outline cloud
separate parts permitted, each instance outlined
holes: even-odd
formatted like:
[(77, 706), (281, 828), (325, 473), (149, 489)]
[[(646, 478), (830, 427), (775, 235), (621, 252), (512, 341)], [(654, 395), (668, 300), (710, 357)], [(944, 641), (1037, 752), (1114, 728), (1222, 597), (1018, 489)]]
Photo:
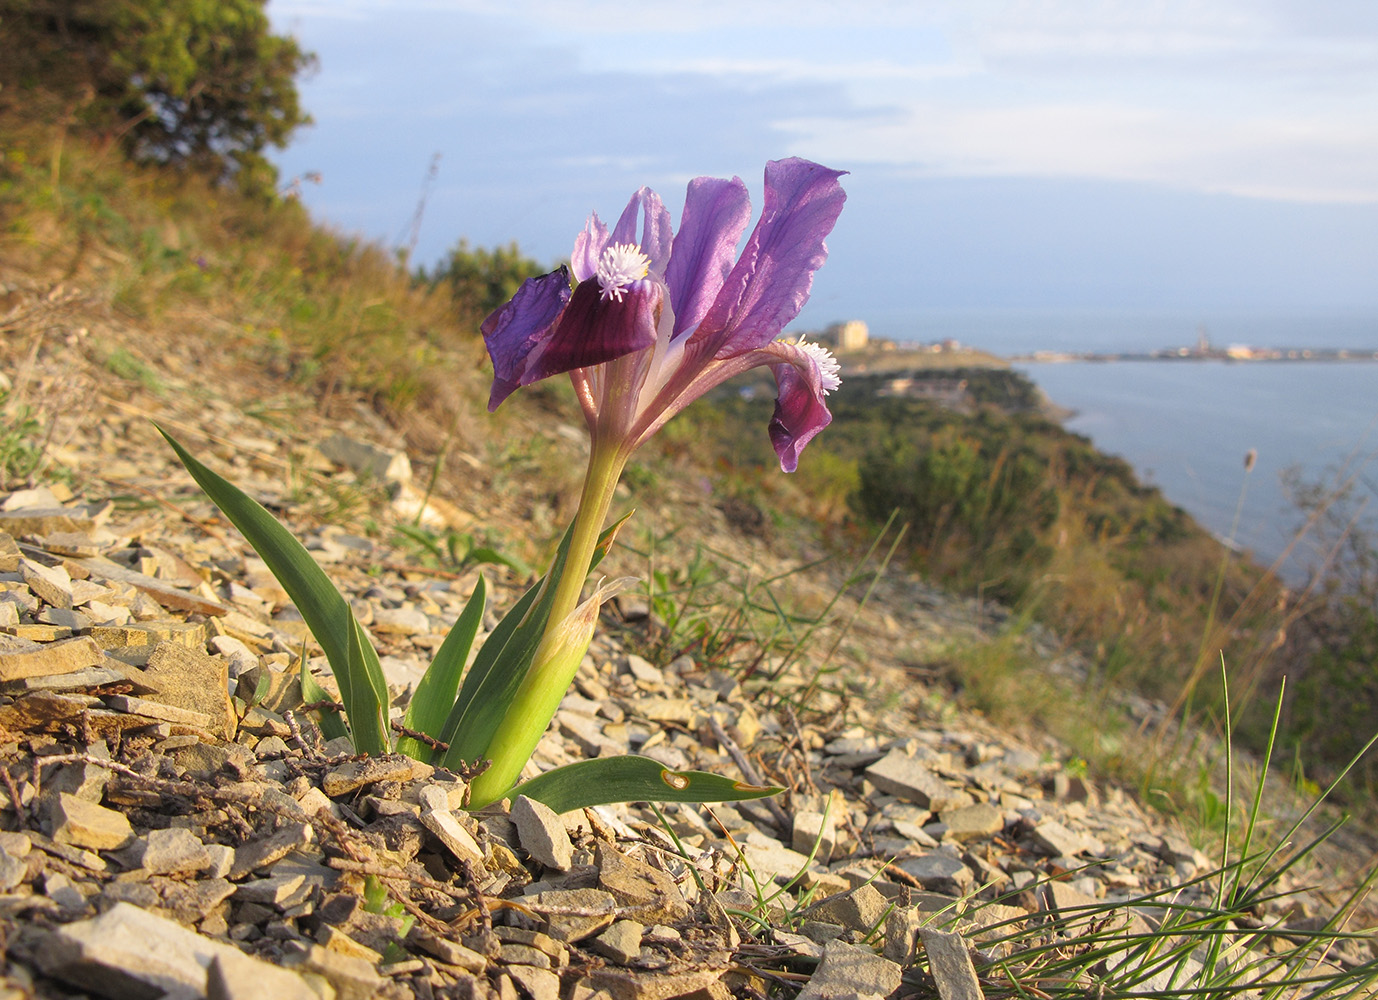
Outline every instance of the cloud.
[(1298, 118), (1275, 115), (1240, 117), (1162, 108), (1139, 108), (1103, 102), (1055, 103), (971, 107), (933, 101), (915, 101), (886, 114), (857, 119), (815, 118), (780, 123), (806, 137), (811, 150), (829, 162), (907, 167), (920, 176), (988, 176), (1089, 178), (1160, 183), (1173, 187), (1275, 199), (1320, 202), (1378, 202), (1378, 120), (1359, 126), (1344, 116)]

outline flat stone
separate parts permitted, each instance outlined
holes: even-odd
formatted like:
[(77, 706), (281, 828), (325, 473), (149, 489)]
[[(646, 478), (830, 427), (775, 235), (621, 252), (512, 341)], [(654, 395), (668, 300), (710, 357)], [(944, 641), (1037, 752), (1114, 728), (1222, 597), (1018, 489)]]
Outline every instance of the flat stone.
[(919, 932), (928, 960), (928, 966), (942, 1000), (985, 1000), (975, 972), (968, 947), (959, 934), (946, 932), (932, 928), (924, 928)]
[(323, 977), (335, 988), (338, 1000), (372, 1000), (383, 986), (385, 981), (371, 964), (364, 960), (332, 952), (319, 945), (311, 945), (305, 952), (284, 956), (283, 965), (292, 968), (315, 973)]
[(218, 744), (199, 743), (176, 749), (172, 754), (172, 758), (178, 767), (197, 776), (208, 777), (223, 769), (232, 758), (246, 765), (249, 760), (249, 750), (238, 744)]
[(949, 787), (930, 771), (923, 762), (898, 750), (894, 750), (865, 769), (865, 774), (875, 787), (882, 791), (936, 812), (956, 806), (967, 805), (970, 800), (964, 793)]
[(428, 934), (422, 934), (417, 937), (417, 942), (425, 951), (447, 964), (458, 967), (475, 974), (480, 974), (487, 968), (488, 960), (485, 956), (455, 941), (445, 938), (441, 938)]
[(616, 898), (610, 893), (601, 889), (583, 888), (564, 890), (549, 890), (522, 897), (521, 902), (544, 918), (551, 936), (569, 943), (582, 941), (610, 925), (615, 918)]
[(13, 536), (6, 531), (0, 531), (0, 572), (17, 572), (20, 564), (21, 554)]
[(869, 950), (834, 939), (824, 946), (823, 958), (808, 983), (798, 995), (797, 1000), (818, 1000), (857, 995), (886, 997), (898, 989), (901, 983), (902, 969), (898, 963), (877, 955)]
[(231, 948), (215, 954), (207, 970), (206, 997), (210, 1000), (320, 1000), (320, 996), (300, 975)]
[(95, 526), (93, 519), (77, 512), (58, 506), (48, 507), (44, 506), (0, 511), (0, 530), (14, 538), (32, 535), (46, 535), (61, 532), (89, 533)]
[(806, 857), (812, 854), (815, 863), (826, 865), (831, 859), (836, 843), (836, 825), (833, 812), (826, 816), (822, 813), (808, 810), (801, 810), (793, 815), (791, 834), (791, 848)]
[(24, 881), (29, 867), (23, 858), (15, 856), (6, 851), (0, 851), (0, 892), (8, 892), (19, 886)]
[(786, 847), (777, 840), (758, 834), (750, 834), (747, 841), (742, 845), (742, 852), (756, 877), (764, 882), (782, 877), (791, 879), (809, 866), (808, 856)]
[(664, 973), (652, 973), (605, 967), (593, 970), (590, 976), (591, 983), (595, 990), (602, 990), (614, 1000), (669, 1000), (706, 991), (718, 983), (726, 969), (696, 969), (688, 971)]
[(228, 692), (228, 664), (222, 659), (211, 658), (202, 648), (189, 648), (165, 639), (156, 646), (140, 679), (154, 689), (145, 697), (152, 701), (208, 716), (210, 732), (227, 739), (233, 738), (237, 724), (237, 717)]
[(169, 620), (160, 620), (115, 626), (109, 625), (100, 625), (92, 627), (91, 636), (104, 650), (125, 647), (155, 646), (162, 642), (171, 642), (189, 648), (196, 648), (206, 643), (206, 628), (204, 624)]
[(573, 848), (564, 824), (555, 812), (543, 803), (522, 795), (517, 797), (511, 808), (511, 818), (516, 827), (521, 845), (531, 857), (546, 867), (567, 872), (572, 864)]
[(156, 874), (166, 874), (197, 871), (206, 867), (210, 860), (205, 844), (189, 830), (181, 827), (175, 827), (152, 831), (136, 839), (130, 850), (130, 854), (138, 866)]
[(123, 695), (106, 696), (105, 703), (114, 710), (143, 716), (193, 728), (208, 729), (212, 722), (211, 717), (203, 713), (189, 710), (139, 697)]
[(506, 974), (518, 983), (530, 1000), (559, 1000), (560, 992), (560, 980), (558, 975), (546, 969), (514, 963), (505, 969)]
[(161, 908), (183, 923), (193, 923), (202, 919), (213, 909), (234, 894), (238, 886), (221, 877), (210, 877), (187, 882), (174, 882), (163, 887)]
[(311, 843), (315, 837), (312, 828), (308, 823), (290, 823), (264, 838), (247, 843), (236, 848), (234, 863), (229, 875), (230, 880), (238, 880), (259, 869), (270, 865), (284, 858), (292, 852)]
[(305, 883), (305, 876), (300, 874), (276, 876), (248, 881), (241, 884), (233, 891), (234, 898), (242, 902), (256, 903), (276, 906), (291, 898)]
[(973, 882), (973, 873), (958, 859), (942, 852), (903, 859), (899, 862), (899, 867), (920, 882), (922, 888), (950, 896), (961, 896)]
[(810, 909), (809, 914), (812, 918), (838, 924), (846, 928), (868, 934), (879, 925), (889, 905), (888, 900), (871, 884), (862, 884), (844, 895), (826, 900)]
[(377, 633), (397, 635), (423, 635), (431, 633), (434, 629), (428, 616), (419, 609), (411, 607), (375, 609), (370, 628)]
[(473, 836), (448, 809), (423, 809), (420, 818), (423, 825), (457, 858), (468, 863), (481, 866), (483, 861), (483, 853)]
[(96, 556), (88, 558), (72, 560), (73, 564), (80, 566), (88, 572), (93, 580), (128, 584), (136, 588), (166, 608), (215, 616), (224, 616), (234, 609), (221, 601), (204, 597), (191, 591), (171, 586), (151, 576), (129, 569), (103, 557)]
[(37, 675), (2, 683), (7, 692), (17, 693), (41, 690), (59, 692), (96, 687), (125, 682), (127, 677), (120, 671), (108, 667), (94, 666), (67, 673), (52, 675)]
[(1045, 820), (1037, 825), (1031, 833), (1032, 840), (1043, 851), (1055, 857), (1073, 857), (1084, 852), (1099, 854), (1104, 853), (1103, 845), (1094, 838), (1073, 831), (1063, 824), (1055, 820)]
[(323, 791), (332, 798), (347, 795), (369, 785), (384, 781), (408, 781), (420, 775), (426, 765), (400, 754), (384, 756), (349, 762), (327, 773), (322, 783)]
[(72, 578), (66, 569), (61, 566), (49, 567), (30, 559), (21, 558), (19, 569), (21, 577), (33, 593), (37, 595), (48, 604), (56, 608), (69, 609), (73, 608)]
[(0, 681), (12, 681), (30, 677), (68, 674), (105, 664), (103, 651), (88, 635), (45, 644), (32, 643), (8, 637), (0, 637), (5, 642), (0, 642)]
[(907, 968), (915, 959), (919, 931), (929, 917), (917, 906), (897, 906), (886, 917), (883, 956)]
[(620, 964), (626, 965), (637, 959), (640, 955), (642, 939), (645, 928), (641, 923), (625, 919), (616, 921), (591, 941), (588, 946), (592, 950)]
[(992, 836), (1000, 832), (1004, 826), (1004, 817), (1002, 811), (987, 803), (979, 803), (969, 806), (945, 811), (940, 814), (940, 820), (947, 828), (945, 836), (963, 843), (974, 840)]
[(208, 939), (174, 922), (126, 902), (116, 902), (108, 911), (94, 918), (66, 924), (48, 936), (44, 946), (38, 949), (35, 957), (44, 973), (107, 998), (189, 998), (207, 995), (207, 970), (216, 956), (239, 956), (237, 949)]
[(66, 793), (60, 793), (52, 813), (54, 842), (94, 850), (110, 850), (126, 847), (134, 841), (134, 833), (127, 817), (122, 813)]
[(357, 440), (337, 431), (318, 445), (320, 452), (328, 459), (363, 476), (386, 482), (402, 483), (409, 482), (412, 477), (412, 470), (406, 452), (383, 448), (373, 444)]
[(612, 894), (622, 905), (633, 909), (635, 916), (646, 923), (674, 923), (687, 918), (691, 912), (673, 879), (666, 873), (643, 862), (629, 858), (600, 841), (595, 851), (595, 863), (599, 870), (599, 887)]

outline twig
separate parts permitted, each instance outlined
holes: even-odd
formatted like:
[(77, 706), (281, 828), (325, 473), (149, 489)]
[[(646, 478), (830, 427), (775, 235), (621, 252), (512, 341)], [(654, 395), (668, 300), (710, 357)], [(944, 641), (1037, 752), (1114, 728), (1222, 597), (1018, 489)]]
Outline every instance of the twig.
[(0, 769), (6, 787), (21, 830), (27, 828), (28, 823), (15, 780), (8, 767), (4, 767)]
[(484, 901), (484, 897), (473, 868), (467, 860), (459, 859), (459, 871), (466, 888), (469, 892), (476, 905), (481, 926), (484, 932), (492, 932), (492, 917)]
[[(709, 720), (715, 738), (734, 760), (747, 781), (756, 785), (763, 785), (764, 783), (759, 773), (742, 750), (726, 732), (716, 717), (710, 715)], [(770, 811), (780, 830), (788, 832), (792, 826), (789, 819), (779, 804), (772, 798), (765, 798), (764, 803)]]
[(468, 901), (469, 893), (453, 886), (428, 877), (412, 875), (383, 865), (367, 862), (361, 862), (343, 858), (329, 857), (325, 862), (328, 866), (339, 870), (383, 878), (404, 879), (422, 887), (443, 893), (458, 901)]
[(422, 732), (404, 726), (395, 720), (390, 723), (392, 730), (405, 737), (413, 739), (432, 748), (443, 752), (449, 750), (449, 744), (434, 738)]
[(314, 760), (321, 760), (324, 756), (317, 740), (314, 744), (310, 744), (304, 739), (300, 725), (293, 711), (289, 709), (283, 712), (284, 721), (288, 725), (291, 738), (299, 745), (308, 756)]

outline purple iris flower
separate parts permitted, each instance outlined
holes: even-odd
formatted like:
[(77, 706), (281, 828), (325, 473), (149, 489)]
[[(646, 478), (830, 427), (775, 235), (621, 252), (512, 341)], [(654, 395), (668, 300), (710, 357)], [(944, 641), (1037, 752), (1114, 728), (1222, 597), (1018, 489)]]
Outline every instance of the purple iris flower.
[(821, 345), (775, 339), (806, 303), (814, 273), (826, 260), (825, 236), (831, 231), (846, 199), (835, 171), (796, 157), (766, 164), (764, 210), (735, 263), (735, 250), (751, 217), (750, 197), (742, 180), (699, 177), (689, 183), (679, 231), (672, 232), (669, 212), (650, 188), (637, 190), (611, 232), (594, 213), (576, 239), (571, 264), (577, 285), (571, 290), (567, 267), (526, 281), (512, 300), (487, 317), (481, 328), (494, 365), (490, 412), (517, 388), (568, 371), (593, 434), (594, 450), (615, 449), (622, 461), (680, 410), (730, 377), (761, 365), (771, 366), (779, 392), (768, 431), (784, 471), (794, 471), (802, 448), (832, 420), (823, 398), (840, 384), (838, 363)]

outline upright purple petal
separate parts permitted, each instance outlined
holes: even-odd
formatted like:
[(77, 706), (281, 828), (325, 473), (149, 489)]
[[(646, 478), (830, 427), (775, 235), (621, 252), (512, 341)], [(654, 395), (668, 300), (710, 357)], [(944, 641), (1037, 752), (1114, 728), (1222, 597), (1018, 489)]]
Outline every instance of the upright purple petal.
[(530, 383), (526, 377), (533, 354), (539, 357), (545, 342), (571, 297), (568, 271), (564, 266), (551, 273), (526, 280), (512, 299), (484, 320), (481, 330), (494, 367), (494, 380), (490, 394), (489, 410), (493, 412), (518, 386)]
[(837, 179), (846, 171), (834, 171), (801, 158), (768, 162), (765, 172), (765, 200), (762, 214), (742, 254), (690, 342), (720, 358), (766, 345), (796, 316), (808, 298), (813, 274), (824, 262), (827, 254), (824, 238), (832, 229), (847, 197)]
[(732, 266), (737, 244), (750, 219), (751, 207), (746, 185), (737, 177), (729, 180), (699, 176), (689, 182), (680, 228), (675, 237), (668, 267), (665, 274), (675, 318), (673, 336), (698, 325), (719, 293)]
[(608, 231), (595, 212), (591, 214), (583, 231), (577, 235), (571, 259), (571, 267), (577, 281), (584, 282), (595, 275), (600, 257), (609, 240)]
[[(652, 189), (644, 186), (634, 193), (613, 229), (609, 242), (637, 244), (651, 261), (652, 273), (663, 274), (670, 254), (672, 231), (671, 217), (660, 198)], [(644, 212), (644, 220), (639, 240), (637, 234), (637, 221), (639, 212)]]
[(554, 328), (545, 339), (538, 355), (532, 357), (519, 383), (525, 385), (549, 376), (610, 361), (654, 344), (657, 320), (663, 304), (663, 293), (659, 283), (651, 280), (640, 280), (629, 285), (621, 298), (603, 299), (597, 281), (580, 282)]

